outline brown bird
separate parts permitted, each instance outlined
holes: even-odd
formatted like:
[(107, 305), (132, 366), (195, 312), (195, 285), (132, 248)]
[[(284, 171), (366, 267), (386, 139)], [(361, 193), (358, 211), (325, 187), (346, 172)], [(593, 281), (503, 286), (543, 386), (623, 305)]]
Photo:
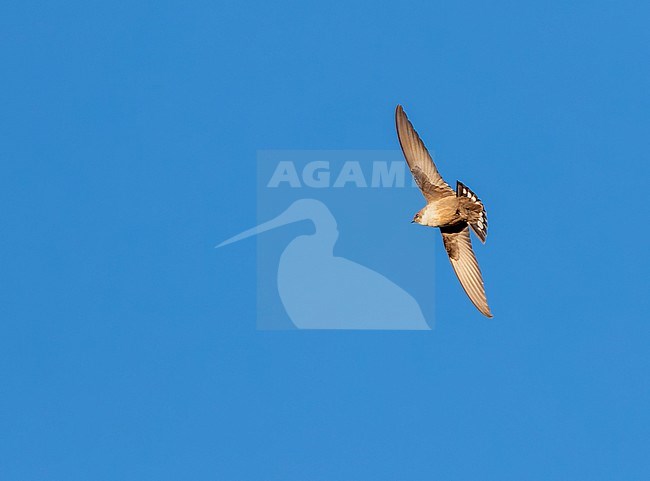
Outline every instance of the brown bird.
[(440, 228), (444, 245), (454, 270), (466, 294), (481, 313), (488, 317), (493, 317), (487, 301), (481, 272), (472, 248), (469, 229), (470, 227), (484, 244), (487, 236), (487, 215), (482, 201), (467, 187), (458, 180), (455, 191), (443, 180), (424, 144), (408, 119), (402, 107), (398, 105), (396, 109), (396, 125), (399, 141), (406, 160), (412, 174), (427, 202), (426, 206), (416, 213), (412, 222), (427, 226)]

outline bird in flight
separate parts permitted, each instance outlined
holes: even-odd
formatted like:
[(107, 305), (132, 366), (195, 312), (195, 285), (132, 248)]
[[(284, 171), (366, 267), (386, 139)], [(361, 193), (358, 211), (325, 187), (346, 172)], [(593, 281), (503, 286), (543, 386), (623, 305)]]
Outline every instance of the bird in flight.
[(408, 119), (401, 105), (396, 107), (396, 128), (402, 150), (410, 170), (427, 203), (425, 207), (415, 214), (412, 222), (440, 229), (444, 245), (454, 270), (464, 290), (472, 302), (484, 316), (493, 317), (488, 304), (481, 272), (472, 247), (470, 236), (470, 227), (481, 241), (485, 242), (487, 235), (487, 215), (482, 201), (466, 186), (457, 180), (455, 191), (443, 180), (424, 144)]

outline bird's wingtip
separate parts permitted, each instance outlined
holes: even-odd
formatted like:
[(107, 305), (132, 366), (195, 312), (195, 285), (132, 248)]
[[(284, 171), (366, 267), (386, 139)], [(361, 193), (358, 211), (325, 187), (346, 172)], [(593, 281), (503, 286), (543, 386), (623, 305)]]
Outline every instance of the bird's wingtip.
[(398, 124), (404, 121), (404, 119), (408, 119), (407, 118), (406, 114), (401, 104), (398, 104), (395, 110), (395, 120), (397, 124)]

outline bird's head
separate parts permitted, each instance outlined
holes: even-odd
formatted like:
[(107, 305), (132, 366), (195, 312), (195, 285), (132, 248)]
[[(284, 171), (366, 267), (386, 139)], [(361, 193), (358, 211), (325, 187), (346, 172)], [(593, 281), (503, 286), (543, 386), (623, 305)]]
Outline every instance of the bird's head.
[(422, 215), (421, 211), (417, 213), (416, 213), (412, 221), (412, 223), (415, 223), (422, 224)]

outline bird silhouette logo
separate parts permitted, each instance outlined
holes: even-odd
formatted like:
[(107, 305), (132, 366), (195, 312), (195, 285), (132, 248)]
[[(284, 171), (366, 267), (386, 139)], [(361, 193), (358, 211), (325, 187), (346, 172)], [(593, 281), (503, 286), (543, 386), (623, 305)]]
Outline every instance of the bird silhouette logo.
[(279, 296), (288, 316), (298, 329), (335, 329), (422, 330), (430, 329), (417, 302), (409, 293), (380, 273), (347, 258), (335, 256), (333, 251), (339, 235), (335, 218), (327, 206), (319, 200), (306, 198), (294, 201), (287, 209), (276, 217), (255, 227), (245, 231), (221, 243), (216, 247), (222, 247), (288, 224), (305, 220), (311, 221), (315, 228), (314, 234), (296, 236), (281, 253), (277, 270), (277, 287)]

